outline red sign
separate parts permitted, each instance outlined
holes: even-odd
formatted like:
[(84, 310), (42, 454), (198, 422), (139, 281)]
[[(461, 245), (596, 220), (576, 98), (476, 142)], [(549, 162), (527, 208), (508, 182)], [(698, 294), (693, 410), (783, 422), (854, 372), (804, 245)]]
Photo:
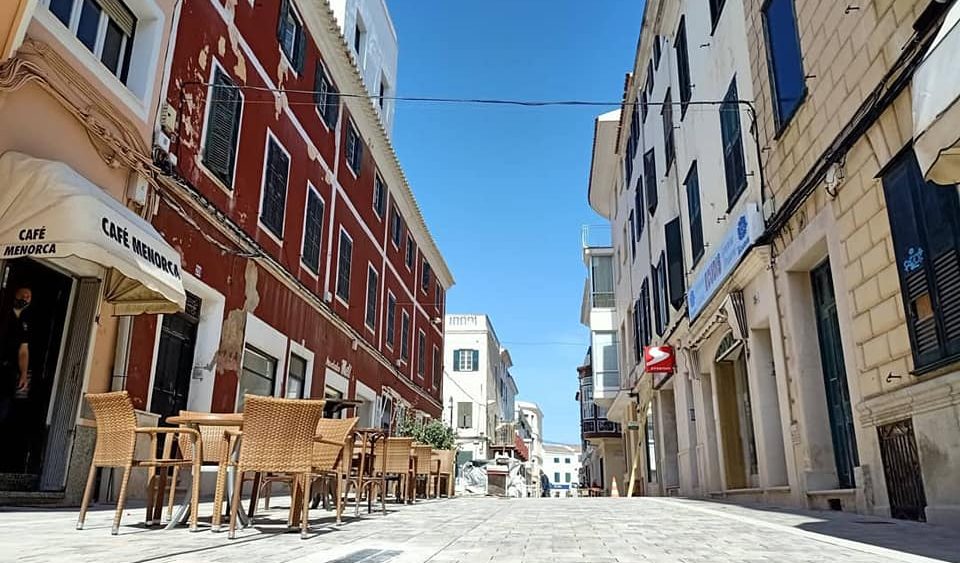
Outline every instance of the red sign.
[(647, 346), (644, 350), (645, 373), (672, 373), (675, 368), (675, 357), (673, 348), (670, 346)]

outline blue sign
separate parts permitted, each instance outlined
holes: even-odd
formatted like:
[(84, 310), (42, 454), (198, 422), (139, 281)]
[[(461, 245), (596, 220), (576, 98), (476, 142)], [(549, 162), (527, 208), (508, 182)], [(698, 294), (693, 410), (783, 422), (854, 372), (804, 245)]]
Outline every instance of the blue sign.
[(551, 488), (553, 489), (557, 489), (564, 490), (570, 489), (570, 485), (568, 484), (551, 484)]
[(750, 203), (742, 214), (734, 218), (734, 222), (723, 238), (717, 250), (702, 267), (700, 272), (687, 293), (688, 313), (691, 320), (695, 319), (702, 311), (706, 304), (735, 267), (739, 261), (760, 235), (763, 229), (762, 219), (756, 205)]

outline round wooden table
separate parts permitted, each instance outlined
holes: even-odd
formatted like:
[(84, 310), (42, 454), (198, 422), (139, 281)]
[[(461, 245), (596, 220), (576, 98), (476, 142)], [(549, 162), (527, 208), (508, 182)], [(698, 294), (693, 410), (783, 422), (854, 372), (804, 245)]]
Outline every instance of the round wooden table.
[[(200, 426), (243, 427), (243, 413), (210, 413), (185, 411), (178, 415), (167, 417), (166, 423), (177, 426), (182, 425), (198, 430)], [(165, 529), (173, 529), (184, 519), (189, 512), (190, 506), (190, 486), (188, 486), (184, 499), (175, 517), (169, 521)], [(227, 506), (230, 506), (235, 476), (233, 468), (228, 466), (227, 475)], [(238, 515), (243, 526), (247, 526), (249, 522), (246, 514), (241, 510)], [(191, 471), (191, 480), (200, 476), (194, 476)]]

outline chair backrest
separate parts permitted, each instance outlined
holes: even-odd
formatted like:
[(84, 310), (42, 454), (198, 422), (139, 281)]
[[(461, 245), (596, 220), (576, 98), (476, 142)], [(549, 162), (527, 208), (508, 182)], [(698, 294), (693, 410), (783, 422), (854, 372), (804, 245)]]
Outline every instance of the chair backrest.
[(413, 455), (415, 460), (414, 465), (416, 475), (427, 475), (431, 473), (432, 449), (429, 445), (421, 444), (413, 444)]
[(312, 467), (313, 447), (317, 424), (322, 415), (324, 400), (281, 399), (246, 394), (244, 398), (243, 430), (238, 461), (238, 470), (302, 473), (309, 472)]
[(315, 443), (313, 449), (313, 469), (330, 470), (336, 469), (338, 464), (345, 459), (349, 461), (349, 454), (352, 450), (353, 440), (352, 433), (359, 420), (357, 417), (344, 419), (321, 418), (318, 422), (315, 434), (322, 439), (341, 444), (340, 446), (324, 443)]
[(132, 403), (126, 391), (96, 394), (87, 394), (86, 398), (96, 419), (97, 433), (93, 462), (95, 466), (125, 466), (132, 463), (136, 441), (135, 431), (137, 423)]
[[(198, 430), (201, 435), (201, 458), (202, 463), (218, 464), (221, 458), (221, 449), (226, 444), (225, 433), (228, 429), (235, 431), (240, 430), (240, 426), (198, 425)], [(188, 441), (184, 440), (179, 441), (180, 451), (183, 459), (189, 461), (193, 461), (193, 452)], [(181, 410), (179, 414), (182, 416), (188, 416), (198, 414), (206, 414), (193, 411)]]
[(438, 460), (439, 462), (439, 473), (444, 474), (453, 474), (454, 470), (455, 450), (433, 450), (433, 459)]
[(403, 437), (390, 437), (377, 441), (374, 452), (375, 464), (376, 471), (386, 474), (405, 474), (409, 471), (410, 463), (411, 449), (413, 445), (413, 438)]

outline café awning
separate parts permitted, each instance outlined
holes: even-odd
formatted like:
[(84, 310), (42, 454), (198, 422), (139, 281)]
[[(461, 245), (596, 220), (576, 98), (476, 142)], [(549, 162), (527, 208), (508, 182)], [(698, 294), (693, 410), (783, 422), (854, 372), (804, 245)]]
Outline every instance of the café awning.
[(116, 315), (175, 312), (184, 309), (185, 298), (180, 269), (180, 256), (149, 223), (64, 163), (35, 158), (11, 150), (0, 157), (0, 259), (28, 257), (55, 261), (73, 256), (105, 267), (104, 299), (114, 305)]
[(914, 149), (925, 178), (936, 183), (948, 185), (960, 183), (960, 73), (957, 68), (960, 57), (960, 1), (955, 0), (923, 61), (913, 76), (912, 93), (914, 131)]

